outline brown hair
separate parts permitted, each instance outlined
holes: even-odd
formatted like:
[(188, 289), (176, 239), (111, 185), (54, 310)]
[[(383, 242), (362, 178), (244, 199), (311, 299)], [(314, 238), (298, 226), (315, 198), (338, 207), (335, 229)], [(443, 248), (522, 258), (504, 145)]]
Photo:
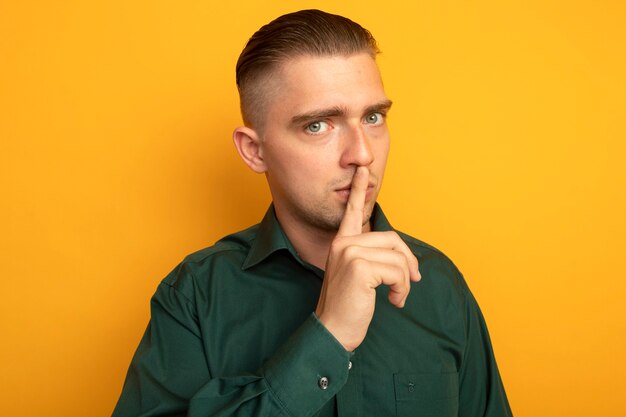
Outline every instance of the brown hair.
[(376, 41), (369, 31), (350, 19), (318, 10), (304, 10), (283, 15), (262, 27), (250, 38), (239, 57), (236, 67), (236, 81), (240, 97), (241, 112), (245, 124), (261, 130), (264, 121), (261, 116), (263, 108), (266, 104), (264, 99), (271, 92), (261, 89), (262, 82), (275, 68), (288, 59), (303, 55), (320, 56), (352, 55), (365, 52), (374, 58), (379, 51)]

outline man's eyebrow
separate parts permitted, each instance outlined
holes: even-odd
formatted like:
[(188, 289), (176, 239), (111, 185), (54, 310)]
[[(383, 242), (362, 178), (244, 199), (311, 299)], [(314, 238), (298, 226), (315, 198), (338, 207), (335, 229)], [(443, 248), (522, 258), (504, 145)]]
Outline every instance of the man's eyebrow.
[(337, 117), (346, 115), (346, 110), (341, 107), (337, 106), (331, 108), (315, 110), (305, 113), (293, 116), (291, 119), (291, 125), (300, 125), (310, 121), (332, 117)]
[(365, 113), (366, 115), (377, 112), (385, 113), (390, 109), (392, 105), (392, 101), (387, 99), (387, 100), (382, 101), (366, 108)]
[[(307, 122), (332, 117), (339, 117), (344, 116), (348, 113), (344, 107), (336, 106), (331, 108), (315, 110), (305, 113), (296, 115), (291, 118), (290, 124), (294, 126), (298, 126)], [(392, 101), (387, 99), (367, 107), (363, 113), (366, 115), (377, 112), (385, 113), (392, 107)]]

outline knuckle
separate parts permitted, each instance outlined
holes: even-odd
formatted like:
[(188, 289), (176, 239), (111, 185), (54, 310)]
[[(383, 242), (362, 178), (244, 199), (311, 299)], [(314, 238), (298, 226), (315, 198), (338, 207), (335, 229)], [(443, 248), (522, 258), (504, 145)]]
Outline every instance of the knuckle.
[(408, 254), (403, 251), (393, 251), (395, 259), (397, 264), (403, 266), (401, 267), (406, 268), (410, 267), (411, 263), (411, 258), (412, 256)]
[(407, 262), (407, 256), (403, 252), (397, 251), (393, 251), (391, 252), (395, 260), (395, 262), (400, 265), (408, 263)]
[(408, 250), (408, 247), (404, 241), (397, 232), (393, 231), (390, 231), (390, 238), (394, 240), (399, 246), (404, 247)]
[(340, 236), (338, 236), (331, 242), (330, 251), (332, 253), (340, 252), (345, 245), (344, 238)]
[(367, 261), (361, 258), (353, 258), (348, 261), (349, 268), (356, 274), (361, 274), (366, 272), (368, 268), (367, 263)]
[(359, 248), (353, 245), (348, 245), (343, 249), (343, 253), (346, 258), (351, 259), (355, 258), (358, 256)]
[(405, 263), (402, 265), (404, 274), (405, 280), (410, 280), (410, 268), (408, 264), (406, 263)]
[(408, 275), (407, 273), (408, 271), (407, 269), (401, 266), (396, 266), (396, 272), (399, 283), (400, 281), (403, 285), (406, 283), (406, 279)]
[(383, 232), (385, 237), (389, 239), (395, 239), (396, 237), (400, 238), (399, 237), (395, 231), (386, 231), (384, 232)]

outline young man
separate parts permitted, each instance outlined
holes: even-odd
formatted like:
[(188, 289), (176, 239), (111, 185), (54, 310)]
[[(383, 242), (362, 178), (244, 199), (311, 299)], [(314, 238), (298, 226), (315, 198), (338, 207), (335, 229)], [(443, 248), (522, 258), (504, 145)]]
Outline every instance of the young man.
[(152, 319), (132, 362), (114, 416), (469, 416), (511, 416), (482, 315), (462, 276), (451, 262), (433, 247), (393, 230), (375, 200), (381, 187), (389, 146), (389, 136), (385, 119), (392, 102), (386, 97), (375, 60), (378, 49), (371, 33), (346, 18), (313, 10), (284, 15), (254, 33), (236, 64), (244, 126), (234, 130), (234, 142), (243, 161), (255, 172), (265, 173), (274, 202), (260, 224), (220, 240), (214, 246), (189, 256), (162, 282), (152, 300)]

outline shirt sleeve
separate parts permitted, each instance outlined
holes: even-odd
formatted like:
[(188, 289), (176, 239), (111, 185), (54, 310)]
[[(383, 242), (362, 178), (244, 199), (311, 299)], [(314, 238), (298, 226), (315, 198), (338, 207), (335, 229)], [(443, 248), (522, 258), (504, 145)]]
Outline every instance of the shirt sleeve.
[(343, 387), (347, 380), (350, 355), (336, 339), (332, 336), (312, 313), (297, 330), (260, 369), (250, 374), (219, 376), (210, 375), (196, 313), (193, 303), (173, 287), (162, 283), (151, 301), (151, 320), (131, 363), (120, 398), (113, 413), (113, 417), (152, 416), (181, 416), (198, 417), (221, 416), (312, 416)]
[(466, 286), (466, 345), (460, 375), (460, 398), (459, 417), (510, 417), (512, 414), (498, 369), (484, 318), (475, 299)]

